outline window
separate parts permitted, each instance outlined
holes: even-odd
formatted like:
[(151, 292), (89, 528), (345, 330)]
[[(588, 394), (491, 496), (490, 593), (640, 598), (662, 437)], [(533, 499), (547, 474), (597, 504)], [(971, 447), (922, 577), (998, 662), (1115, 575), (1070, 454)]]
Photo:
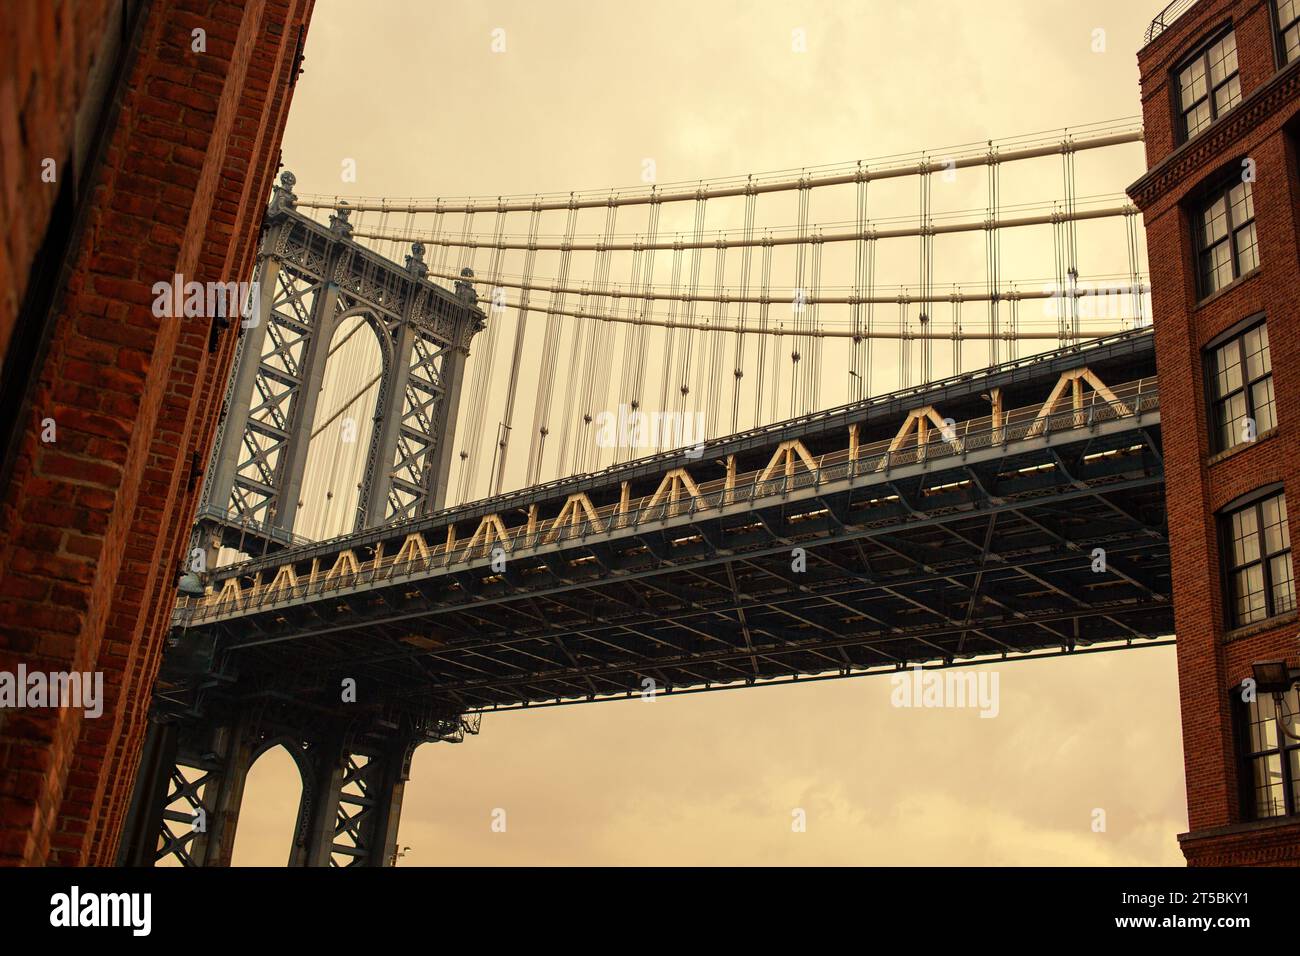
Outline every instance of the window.
[(1245, 704), (1245, 771), (1243, 781), (1248, 810), (1255, 820), (1300, 813), (1300, 717), (1300, 687), (1294, 685), (1280, 694), (1257, 692), (1256, 700)]
[(1300, 0), (1276, 0), (1276, 20), (1278, 43), (1282, 64), (1287, 64), (1300, 57)]
[(1223, 514), (1221, 518), (1228, 596), (1227, 615), (1232, 628), (1246, 625), (1296, 609), (1285, 495), (1278, 491)]
[(1253, 438), (1277, 425), (1267, 324), (1260, 322), (1247, 330), (1236, 334), (1221, 344), (1210, 346), (1208, 364), (1211, 413), (1211, 444), (1213, 452), (1224, 451)]
[(1199, 52), (1177, 71), (1179, 106), (1185, 139), (1191, 139), (1238, 103), (1241, 98), (1241, 91), (1234, 31), (1228, 33)]
[(1252, 183), (1243, 181), (1235, 174), (1227, 184), (1214, 190), (1197, 208), (1194, 222), (1199, 259), (1200, 293), (1204, 297), (1216, 292), (1237, 278), (1255, 269), (1260, 261), (1254, 218)]

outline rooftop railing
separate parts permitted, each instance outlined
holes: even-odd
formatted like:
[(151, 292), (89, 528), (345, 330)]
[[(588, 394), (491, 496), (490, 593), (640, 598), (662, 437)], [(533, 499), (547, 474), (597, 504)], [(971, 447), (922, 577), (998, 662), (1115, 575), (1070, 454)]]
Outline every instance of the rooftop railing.
[(1192, 6), (1198, 1), (1196, 0), (1172, 0), (1152, 21), (1148, 27), (1144, 37), (1144, 45), (1149, 44)]

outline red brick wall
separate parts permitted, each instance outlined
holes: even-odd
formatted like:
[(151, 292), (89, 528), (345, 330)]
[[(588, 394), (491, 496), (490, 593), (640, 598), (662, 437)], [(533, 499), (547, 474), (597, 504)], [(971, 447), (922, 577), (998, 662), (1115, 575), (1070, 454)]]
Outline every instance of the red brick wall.
[(18, 0), (5, 6), (5, 26), (0, 31), (0, 63), (4, 64), (0, 85), (0, 221), (6, 225), (0, 238), (0, 361), (4, 356), (27, 285), (29, 268), (51, 214), (58, 186), (40, 181), (41, 162), (48, 157), (56, 160), (60, 177), (70, 172), (64, 168), (71, 147), (76, 111), (86, 93), (87, 79), (92, 63), (100, 53), (111, 0), (60, 1)]
[[(1230, 690), (1250, 674), (1252, 661), (1283, 657), (1298, 665), (1295, 613), (1254, 632), (1227, 640), (1215, 512), (1243, 493), (1278, 481), (1284, 484), (1293, 528), (1300, 519), (1300, 336), (1295, 289), (1300, 287), (1300, 260), (1297, 256), (1298, 197), (1295, 150), (1284, 128), (1300, 111), (1300, 63), (1279, 70), (1275, 57), (1270, 4), (1261, 0), (1201, 0), (1139, 54), (1149, 173), (1129, 190), (1144, 214), (1149, 255), (1162, 413), (1190, 835), (1182, 843), (1190, 863), (1283, 862), (1275, 829), (1246, 826), (1242, 818)], [(1278, 425), (1275, 432), (1211, 462), (1202, 349), (1213, 337), (1260, 311), (1268, 320)], [(1211, 175), (1240, 167), (1243, 158), (1254, 159), (1256, 174), (1253, 190), (1261, 268), (1203, 303), (1198, 301), (1189, 199)], [(1198, 46), (1230, 21), (1235, 28), (1243, 102), (1185, 145), (1178, 142), (1171, 73)]]
[[(11, 484), (0, 508), (0, 619), (13, 624), (0, 637), (0, 668), (103, 671), (106, 713), (93, 722), (74, 709), (10, 712), (0, 727), (0, 862), (111, 863), (139, 756), (148, 699), (202, 480), (189, 472), (193, 452), (206, 461), (234, 348), (235, 330), (226, 332), (216, 353), (208, 353), (210, 319), (154, 319), (152, 285), (177, 273), (200, 282), (248, 279), (262, 210), (277, 163), (299, 35), (314, 0), (153, 0), (141, 32), (140, 49), (92, 198), (93, 209), (79, 246)], [(58, 423), (57, 443), (41, 444), (38, 421), (48, 415)], [(206, 52), (191, 51), (192, 29), (206, 30)]]

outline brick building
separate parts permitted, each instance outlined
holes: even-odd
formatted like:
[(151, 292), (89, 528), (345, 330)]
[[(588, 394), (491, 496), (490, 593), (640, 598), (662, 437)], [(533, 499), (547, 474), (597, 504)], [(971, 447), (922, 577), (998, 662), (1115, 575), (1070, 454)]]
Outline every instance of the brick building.
[(1207, 865), (1300, 863), (1300, 647), (1288, 515), (1293, 508), (1300, 518), (1300, 358), (1297, 137), (1300, 127), (1300, 2), (1292, 0), (1177, 0), (1158, 17), (1139, 57), (1148, 172), (1128, 190), (1145, 218), (1160, 382), (1189, 822), (1179, 841), (1189, 864)]
[(4, 407), (0, 515), (0, 671), (103, 672), (103, 714), (94, 720), (75, 707), (0, 711), (0, 863), (113, 863), (139, 754), (149, 699), (213, 432), (239, 326), (207, 318), (154, 318), (152, 286), (177, 274), (198, 282), (246, 280), (251, 273), (259, 224), (279, 158), (279, 147), (314, 0), (17, 0), (6, 8), (0, 39), (0, 256), (0, 407)]

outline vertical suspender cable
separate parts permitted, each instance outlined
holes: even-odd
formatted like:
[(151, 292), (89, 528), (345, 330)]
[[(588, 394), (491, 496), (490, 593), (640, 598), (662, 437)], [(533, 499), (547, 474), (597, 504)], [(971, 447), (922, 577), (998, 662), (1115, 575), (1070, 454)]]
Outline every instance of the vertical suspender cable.
[[(710, 323), (713, 329), (705, 333), (709, 348), (707, 363), (701, 363), (700, 376), (702, 387), (697, 389), (704, 406), (705, 425), (703, 438), (711, 438), (717, 435), (718, 410), (722, 399), (723, 356), (724, 334), (722, 330), (725, 320), (727, 305), (724, 293), (727, 248), (725, 235), (716, 247), (715, 256), (713, 288), (715, 299)], [(695, 440), (700, 437), (692, 424), (691, 439)], [(687, 420), (681, 425), (686, 435)]]
[(518, 386), (518, 381), (527, 326), (532, 277), (537, 250), (536, 244), (540, 213), (538, 205), (534, 204), (530, 214), (530, 222), (524, 264), (522, 282), (516, 314), (516, 329), (507, 389), (501, 432), (496, 438), (498, 445), (496, 472), (488, 493), (494, 495), (500, 492), (503, 484)]
[(672, 369), (674, 356), (676, 333), (676, 326), (682, 255), (682, 246), (679, 235), (674, 245), (669, 290), (669, 308), (663, 353), (661, 381), (660, 385), (661, 395), (659, 408), (660, 412), (667, 412), (673, 399), (674, 377)]
[[(695, 206), (695, 218), (692, 236), (691, 268), (685, 312), (684, 323), (690, 326), (695, 325), (696, 295), (698, 291), (703, 250), (701, 246), (707, 200), (701, 184), (701, 192)], [(699, 401), (700, 395), (690, 398), (690, 378), (692, 367), (696, 330), (690, 327), (686, 328), (686, 339), (682, 355), (682, 366), (679, 377), (680, 381), (678, 405), (678, 413), (683, 416), (687, 414), (689, 404), (693, 405)]]
[(545, 440), (549, 433), (548, 423), (558, 355), (558, 344), (560, 336), (560, 311), (564, 310), (565, 294), (562, 290), (567, 282), (577, 210), (576, 202), (571, 194), (555, 289), (548, 307), (546, 327), (540, 366), (540, 371), (527, 476), (527, 486), (539, 484), (545, 449)]
[(794, 417), (800, 408), (806, 374), (800, 363), (804, 360), (807, 342), (803, 334), (806, 328), (807, 319), (806, 315), (808, 294), (805, 282), (805, 273), (807, 254), (807, 241), (811, 191), (805, 171), (801, 175), (798, 193), (798, 212), (797, 235), (800, 240), (796, 246), (795, 283), (792, 299), (792, 322), (794, 333), (792, 337), (790, 407), (789, 416)]
[(855, 185), (856, 195), (856, 231), (860, 237), (855, 244), (855, 263), (853, 293), (853, 303), (851, 307), (853, 334), (850, 351), (849, 388), (848, 398), (853, 401), (860, 401), (864, 398), (863, 355), (869, 341), (864, 335), (864, 305), (862, 301), (867, 280), (868, 240), (866, 236), (867, 190), (868, 182), (863, 176), (862, 163), (858, 161), (858, 179)]
[(810, 294), (808, 324), (810, 332), (808, 349), (811, 354), (811, 366), (807, 371), (805, 413), (820, 410), (820, 391), (824, 337), (814, 334), (818, 327), (823, 245), (821, 241), (820, 228), (812, 243)]
[(1000, 168), (996, 149), (990, 139), (987, 169), (988, 181), (988, 204), (986, 222), (986, 290), (989, 296), (989, 366), (997, 365), (1000, 360), (999, 338), (1000, 286), (1000, 234), (997, 224), (1000, 213)]
[[(651, 300), (641, 299), (636, 306), (641, 310), (642, 323), (633, 327), (632, 348), (634, 369), (629, 385), (625, 391), (628, 400), (629, 414), (640, 417), (644, 390), (650, 326), (644, 323), (651, 307)], [(647, 246), (644, 256), (640, 292), (645, 293), (652, 287), (654, 277), (655, 245), (657, 241), (661, 206), (659, 202), (651, 202), (647, 232)], [(635, 457), (635, 448), (628, 447), (628, 458)]]
[(919, 181), (920, 205), (919, 228), (919, 277), (920, 299), (918, 317), (919, 329), (922, 336), (920, 344), (921, 356), (921, 382), (926, 383), (932, 380), (933, 366), (932, 341), (929, 336), (931, 315), (934, 305), (929, 301), (932, 293), (933, 267), (933, 240), (931, 214), (931, 173), (928, 158), (923, 156)]
[[(586, 471), (589, 450), (594, 450), (595, 430), (592, 426), (599, 409), (595, 403), (599, 394), (603, 402), (602, 381), (606, 382), (609, 365), (608, 335), (614, 324), (606, 320), (591, 318), (580, 323), (589, 326), (581, 381), (570, 390), (579, 407), (569, 412), (575, 431), (572, 459), (571, 474)], [(607, 314), (605, 306), (611, 254), (608, 247), (613, 241), (618, 207), (612, 200), (606, 210), (603, 242), (595, 257), (591, 295), (593, 316)]]
[(772, 247), (768, 233), (762, 246), (760, 273), (759, 316), (759, 325), (760, 331), (756, 361), (756, 378), (754, 417), (753, 425), (756, 427), (765, 422), (762, 406), (765, 386), (775, 391), (775, 384), (768, 382), (765, 360), (770, 347), (773, 356), (780, 352), (780, 341), (769, 341), (770, 337), (767, 333), (770, 319), (770, 287)]
[(1077, 207), (1076, 168), (1073, 142), (1067, 131), (1061, 154), (1063, 171), (1066, 220), (1064, 224), (1066, 261), (1066, 286), (1068, 315), (1066, 342), (1077, 342), (1079, 330), (1078, 297), (1078, 285), (1079, 273), (1077, 257), (1078, 251), (1076, 213)]
[(737, 329), (734, 338), (732, 409), (730, 430), (733, 434), (739, 430), (738, 417), (744, 368), (745, 342), (744, 330), (747, 324), (748, 300), (751, 280), (752, 248), (754, 225), (757, 195), (752, 191), (746, 191), (743, 237), (747, 244), (743, 247), (740, 286), (740, 300), (738, 304)]
[[(478, 354), (474, 356), (473, 376), (471, 377), (467, 429), (457, 429), (457, 438), (461, 446), (460, 457), (461, 464), (458, 501), (468, 501), (478, 483), (483, 435), (486, 431), (484, 419), (494, 366), (495, 351), (501, 324), (494, 314), (489, 317), (485, 332), (476, 343)], [(487, 278), (494, 297), (500, 277), (501, 261), (503, 253), (502, 242), (506, 212), (498, 211), (494, 230), (492, 250)]]

